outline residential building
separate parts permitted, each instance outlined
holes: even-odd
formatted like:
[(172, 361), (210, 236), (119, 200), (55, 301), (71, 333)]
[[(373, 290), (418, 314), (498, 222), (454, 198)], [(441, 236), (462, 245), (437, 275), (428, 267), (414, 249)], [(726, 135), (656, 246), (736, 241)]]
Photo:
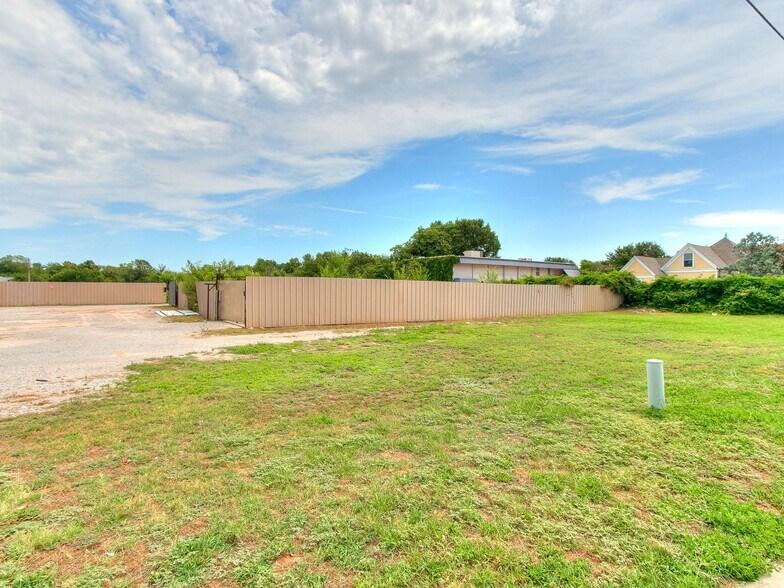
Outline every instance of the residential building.
[(580, 273), (576, 265), (568, 263), (537, 261), (523, 258), (517, 259), (507, 259), (483, 257), (481, 251), (465, 251), (453, 268), (453, 280), (459, 282), (474, 282), (479, 281), (489, 274), (495, 274), (500, 279), (515, 279), (526, 276), (532, 276), (563, 275), (576, 276)]
[(724, 269), (739, 259), (734, 243), (726, 236), (710, 246), (704, 246), (687, 243), (672, 257), (657, 258), (642, 256), (634, 256), (621, 270), (632, 272), (640, 280), (644, 282), (651, 282), (662, 276), (672, 276), (684, 279), (691, 279), (719, 277)]

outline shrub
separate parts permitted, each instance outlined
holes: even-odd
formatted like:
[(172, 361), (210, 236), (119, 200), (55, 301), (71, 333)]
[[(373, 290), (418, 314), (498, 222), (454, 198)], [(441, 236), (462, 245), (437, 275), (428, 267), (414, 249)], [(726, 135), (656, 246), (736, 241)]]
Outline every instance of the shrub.
[(646, 306), (660, 310), (679, 312), (707, 312), (712, 311), (738, 315), (743, 314), (784, 314), (784, 278), (768, 277), (756, 277), (745, 275), (737, 275), (714, 279), (685, 280), (672, 277), (662, 277), (650, 284), (640, 284), (635, 293), (630, 294), (626, 301), (627, 305)]
[(525, 276), (515, 280), (505, 280), (504, 283), (529, 284), (558, 285), (569, 287), (577, 285), (598, 285), (612, 290), (622, 295), (626, 298), (632, 298), (636, 300), (640, 284), (632, 273), (620, 271), (613, 271), (603, 273), (589, 272), (573, 277), (564, 275), (552, 276)]
[(477, 279), (478, 282), (483, 283), (500, 283), (499, 274), (498, 272), (490, 269), (487, 269), (484, 274), (480, 275)]
[(417, 258), (417, 260), (427, 271), (429, 280), (434, 281), (444, 281), (449, 282), (453, 281), (453, 266), (459, 262), (459, 256), (449, 255), (444, 256)]
[(413, 259), (406, 262), (399, 262), (394, 265), (394, 280), (428, 281), (430, 278), (428, 269), (416, 259)]

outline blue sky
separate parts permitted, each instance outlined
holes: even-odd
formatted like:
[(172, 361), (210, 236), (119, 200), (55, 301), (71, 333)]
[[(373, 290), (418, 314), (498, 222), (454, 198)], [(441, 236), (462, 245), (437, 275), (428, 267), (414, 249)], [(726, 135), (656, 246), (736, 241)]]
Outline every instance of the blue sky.
[[(598, 259), (620, 243), (655, 239), (673, 253), (686, 241), (709, 244), (727, 233), (736, 240), (754, 229), (784, 237), (784, 44), (742, 1), (717, 0), (706, 14), (699, 4), (670, 0), (650, 4), (602, 0), (439, 0), (403, 2), (344, 0), (232, 3), (126, 0), (56, 3), (50, 0), (12, 0), (0, 31), (0, 213), (0, 254), (22, 254), (41, 261), (91, 259), (104, 264), (140, 258), (178, 268), (187, 260), (287, 258), (327, 249), (355, 249), (385, 253), (423, 224), (462, 217), (484, 217), (501, 237), (502, 256), (539, 258), (549, 255)], [(784, 26), (784, 5), (773, 0), (759, 0), (771, 20)]]

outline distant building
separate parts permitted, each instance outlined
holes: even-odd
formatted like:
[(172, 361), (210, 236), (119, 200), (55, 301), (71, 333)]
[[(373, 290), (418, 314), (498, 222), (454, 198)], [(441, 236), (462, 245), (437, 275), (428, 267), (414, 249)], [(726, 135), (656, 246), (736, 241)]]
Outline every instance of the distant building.
[(8, 277), (0, 276), (0, 282), (10, 282), (14, 279), (12, 277)]
[(710, 246), (695, 245), (688, 243), (683, 247), (672, 257), (657, 258), (641, 256), (634, 256), (621, 270), (631, 272), (641, 281), (649, 283), (662, 276), (672, 276), (684, 279), (692, 279), (716, 277), (720, 276), (724, 268), (736, 262), (739, 258), (735, 248), (735, 243), (725, 237)]
[(504, 259), (483, 257), (481, 251), (465, 251), (463, 255), (458, 257), (459, 261), (453, 267), (453, 280), (459, 282), (474, 282), (478, 281), (489, 272), (497, 274), (498, 279), (515, 279), (527, 276), (565, 275), (572, 276), (580, 275), (577, 266), (571, 263), (536, 261), (529, 259)]

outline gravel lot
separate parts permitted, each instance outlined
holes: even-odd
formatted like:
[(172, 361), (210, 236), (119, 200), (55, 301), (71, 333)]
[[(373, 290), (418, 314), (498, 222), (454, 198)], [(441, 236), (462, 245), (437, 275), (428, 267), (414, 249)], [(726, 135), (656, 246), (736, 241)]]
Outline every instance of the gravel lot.
[(188, 354), (192, 352), (210, 353), (219, 348), (257, 342), (277, 343), (343, 337), (362, 334), (368, 330), (336, 330), (300, 331), (242, 335), (205, 335), (206, 331), (231, 327), (228, 323), (216, 322), (184, 323), (170, 322), (155, 314), (155, 306), (0, 307), (0, 418), (49, 409), (64, 401), (95, 392), (124, 377), (126, 366), (147, 359)]

